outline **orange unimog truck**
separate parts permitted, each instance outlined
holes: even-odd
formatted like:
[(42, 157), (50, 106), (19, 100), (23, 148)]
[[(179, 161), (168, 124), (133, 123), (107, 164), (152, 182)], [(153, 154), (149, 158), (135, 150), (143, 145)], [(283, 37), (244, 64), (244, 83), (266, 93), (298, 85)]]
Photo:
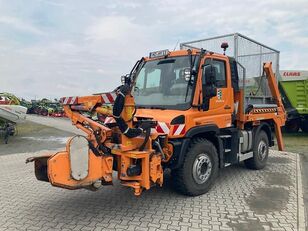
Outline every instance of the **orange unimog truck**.
[[(139, 60), (128, 75), (122, 77), (122, 85), (112, 92), (81, 97), (64, 97), (62, 101), (65, 112), (74, 125), (85, 132), (85, 136), (78, 135), (68, 140), (65, 151), (29, 158), (26, 162), (35, 161), (35, 173), (38, 180), (46, 181), (55, 186), (70, 189), (87, 188), (95, 191), (102, 186), (112, 184), (114, 170), (122, 185), (132, 187), (136, 196), (140, 195), (142, 191), (158, 184), (162, 187), (165, 169), (171, 169), (172, 181), (178, 191), (186, 195), (195, 196), (205, 193), (210, 189), (218, 175), (219, 169), (243, 161), (248, 168), (257, 170), (265, 167), (269, 153), (269, 147), (273, 146), (276, 133), (279, 150), (283, 150), (281, 127), (285, 122), (285, 112), (278, 89), (275, 75), (278, 65), (277, 52), (240, 34), (227, 35), (227, 36), (181, 44), (181, 50), (173, 51), (164, 50), (150, 53), (149, 57)], [(224, 49), (222, 54), (208, 51), (207, 45)], [(224, 53), (233, 52), (232, 58)], [(223, 41), (228, 41), (231, 46), (228, 50), (228, 44)], [(242, 42), (245, 49), (239, 49)]]

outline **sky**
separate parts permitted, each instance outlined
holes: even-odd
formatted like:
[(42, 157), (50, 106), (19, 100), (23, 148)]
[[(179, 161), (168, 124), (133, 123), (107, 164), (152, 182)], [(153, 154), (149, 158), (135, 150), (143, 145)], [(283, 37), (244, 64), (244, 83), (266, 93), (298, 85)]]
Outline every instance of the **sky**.
[(47, 97), (52, 99), (67, 96), (89, 95), (93, 93), (111, 91), (120, 84), (120, 76), (129, 72), (137, 60), (153, 51), (163, 49), (173, 50), (178, 43), (220, 35), (238, 32), (254, 39), (280, 51), (280, 69), (308, 69), (308, 0), (238, 0), (234, 1), (212, 0), (150, 0), (146, 1), (104, 0), (0, 0), (0, 92), (10, 92), (20, 97), (30, 99)]

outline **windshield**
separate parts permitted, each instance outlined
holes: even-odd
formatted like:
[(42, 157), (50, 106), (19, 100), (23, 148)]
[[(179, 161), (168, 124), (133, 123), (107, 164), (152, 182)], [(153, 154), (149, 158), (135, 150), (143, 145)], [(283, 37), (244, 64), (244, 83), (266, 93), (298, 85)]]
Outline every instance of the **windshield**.
[(137, 106), (168, 109), (189, 109), (192, 96), (192, 84), (187, 84), (190, 82), (185, 80), (184, 70), (190, 70), (190, 56), (182, 56), (180, 57), (172, 57), (164, 59), (150, 61), (146, 62), (137, 75), (135, 81), (135, 85), (133, 91), (133, 95)]

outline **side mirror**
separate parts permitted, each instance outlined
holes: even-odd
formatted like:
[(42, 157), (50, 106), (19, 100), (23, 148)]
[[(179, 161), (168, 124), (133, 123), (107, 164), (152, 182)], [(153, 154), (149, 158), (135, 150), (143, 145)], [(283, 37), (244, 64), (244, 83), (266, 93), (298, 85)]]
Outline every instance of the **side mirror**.
[(203, 88), (203, 96), (207, 98), (211, 98), (217, 95), (217, 88), (213, 85), (211, 86), (205, 86), (205, 88)]
[(215, 66), (211, 65), (205, 65), (203, 68), (202, 83), (203, 93), (203, 97), (208, 98), (209, 98), (213, 97), (217, 95), (217, 89), (215, 85), (216, 81), (216, 77), (217, 69)]
[(216, 82), (216, 78), (217, 68), (215, 66), (208, 64), (210, 65), (205, 65), (203, 68), (203, 82), (202, 80), (203, 85), (208, 85), (215, 84)]

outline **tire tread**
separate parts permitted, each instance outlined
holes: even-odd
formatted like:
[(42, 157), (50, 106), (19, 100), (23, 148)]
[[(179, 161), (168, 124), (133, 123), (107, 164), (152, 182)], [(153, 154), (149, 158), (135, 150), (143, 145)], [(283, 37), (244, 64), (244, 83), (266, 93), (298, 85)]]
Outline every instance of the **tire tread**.
[(185, 195), (192, 196), (200, 195), (200, 193), (197, 193), (190, 190), (184, 179), (185, 175), (185, 171), (184, 167), (187, 162), (188, 160), (189, 162), (189, 158), (188, 156), (189, 154), (195, 146), (201, 143), (205, 143), (211, 146), (211, 152), (216, 154), (217, 155), (213, 155), (214, 161), (214, 162), (218, 164), (218, 157), (217, 153), (216, 148), (213, 144), (213, 143), (204, 138), (199, 137), (193, 139), (188, 149), (184, 155), (184, 160), (180, 167), (177, 169), (172, 171), (173, 184), (176, 191), (177, 191)]
[(254, 156), (251, 158), (244, 161), (245, 166), (250, 169), (257, 170), (263, 169), (266, 166), (258, 162), (256, 155), (255, 157), (255, 152), (257, 152), (258, 145), (256, 141), (255, 143), (255, 140), (259, 140), (260, 135), (261, 136), (265, 136), (267, 139), (267, 144), (269, 149), (269, 144), (268, 137), (265, 131), (264, 130), (260, 130), (260, 132), (256, 135), (259, 137), (255, 138), (253, 148)]

